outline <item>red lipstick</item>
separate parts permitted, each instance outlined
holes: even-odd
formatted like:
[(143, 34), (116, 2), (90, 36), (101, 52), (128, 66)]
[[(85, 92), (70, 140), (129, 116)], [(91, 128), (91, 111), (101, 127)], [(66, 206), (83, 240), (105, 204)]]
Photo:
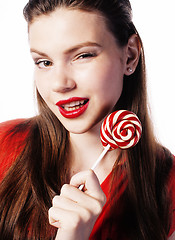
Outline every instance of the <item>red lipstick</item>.
[(63, 117), (68, 118), (76, 118), (83, 114), (87, 108), (89, 103), (89, 99), (85, 98), (75, 97), (64, 100), (61, 100), (55, 104), (58, 106), (59, 110)]

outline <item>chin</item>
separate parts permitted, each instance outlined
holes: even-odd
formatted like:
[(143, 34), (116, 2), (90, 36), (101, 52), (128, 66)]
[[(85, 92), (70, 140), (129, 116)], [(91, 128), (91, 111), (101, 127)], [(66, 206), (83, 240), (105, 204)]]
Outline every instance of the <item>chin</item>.
[(94, 130), (97, 130), (99, 132), (101, 124), (97, 124), (87, 125), (85, 123), (82, 125), (74, 126), (70, 127), (66, 126), (64, 127), (66, 128), (68, 132), (75, 134), (82, 134), (90, 132), (94, 132)]
[(73, 134), (83, 134), (89, 131), (91, 129), (87, 128), (89, 129), (83, 128), (66, 128), (68, 132), (72, 133)]

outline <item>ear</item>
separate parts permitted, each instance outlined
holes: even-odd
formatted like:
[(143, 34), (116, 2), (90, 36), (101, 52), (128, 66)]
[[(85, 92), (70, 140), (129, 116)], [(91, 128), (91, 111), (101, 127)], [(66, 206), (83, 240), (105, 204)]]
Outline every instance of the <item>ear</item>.
[(124, 74), (129, 76), (130, 75), (134, 72), (136, 68), (140, 57), (141, 45), (140, 40), (137, 34), (134, 34), (129, 38), (128, 43), (126, 47), (126, 63), (125, 72)]

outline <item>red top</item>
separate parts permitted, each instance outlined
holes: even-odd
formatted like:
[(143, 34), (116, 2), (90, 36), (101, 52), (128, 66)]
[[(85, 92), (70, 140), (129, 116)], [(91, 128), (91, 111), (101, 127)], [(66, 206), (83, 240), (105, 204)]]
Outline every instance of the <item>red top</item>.
[[(118, 180), (114, 186), (110, 190), (110, 181), (112, 174), (110, 173), (101, 185), (102, 189), (107, 197), (107, 201), (104, 207), (102, 212), (98, 218), (95, 224), (91, 234), (89, 240), (99, 239), (102, 240), (113, 239), (124, 240), (128, 240), (126, 236), (118, 234), (122, 232), (121, 227), (124, 233), (126, 229), (123, 229), (123, 225), (119, 223), (122, 221), (121, 216), (125, 215), (126, 216), (125, 220), (128, 219), (127, 225), (131, 225), (132, 226), (131, 222), (129, 218), (128, 212), (133, 210), (128, 206), (124, 213), (122, 206), (123, 201), (122, 200), (128, 182), (125, 174), (121, 174)], [(1, 153), (0, 162), (0, 181), (4, 177), (5, 173), (10, 167), (14, 161), (16, 157), (21, 151), (24, 145), (24, 141), (26, 138), (28, 131), (24, 130), (23, 134), (17, 132), (14, 136), (11, 132), (7, 137), (6, 135), (7, 131), (9, 131), (19, 123), (23, 120), (15, 120), (4, 123), (0, 123), (0, 155)], [(175, 161), (170, 173), (169, 184), (169, 189), (172, 193), (173, 217), (170, 231), (168, 236), (171, 236), (175, 230)], [(113, 192), (112, 189), (118, 189), (117, 199), (118, 198), (120, 206), (115, 206), (116, 200), (116, 195), (115, 198), (115, 202), (109, 199), (109, 191)], [(113, 220), (118, 223), (112, 229), (111, 218), (111, 213), (115, 212), (114, 216), (115, 216)], [(120, 229), (119, 231), (116, 229)]]
[(0, 179), (1, 181), (4, 176), (6, 171), (12, 164), (21, 151), (24, 146), (24, 141), (26, 138), (28, 131), (25, 129), (22, 133), (22, 134), (17, 131), (17, 132), (14, 136), (13, 133), (11, 131), (17, 124), (22, 122), (24, 120), (18, 119), (17, 120), (9, 121), (5, 122), (0, 124)]

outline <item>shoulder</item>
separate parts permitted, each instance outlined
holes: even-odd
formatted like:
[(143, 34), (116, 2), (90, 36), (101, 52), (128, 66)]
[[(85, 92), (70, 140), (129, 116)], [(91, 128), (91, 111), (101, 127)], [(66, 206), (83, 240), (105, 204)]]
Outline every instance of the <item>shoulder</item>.
[(170, 194), (171, 198), (171, 211), (172, 209), (171, 214), (171, 228), (169, 234), (170, 237), (174, 231), (175, 233), (175, 157), (173, 157), (172, 167), (171, 168), (169, 176), (168, 186), (168, 190)]
[(2, 152), (2, 148), (6, 147), (7, 144), (9, 149), (9, 143), (17, 144), (18, 142), (21, 143), (26, 137), (29, 131), (28, 120), (26, 119), (15, 119), (17, 120), (13, 120), (5, 122), (0, 123), (0, 149)]
[(170, 172), (169, 176), (168, 189), (172, 197), (173, 205), (174, 210), (173, 208), (174, 212), (175, 210), (175, 157), (173, 156), (172, 166)]
[(175, 211), (175, 158), (173, 155), (172, 166), (169, 174), (168, 183), (168, 190), (170, 193), (172, 197), (173, 205)]
[(175, 187), (175, 156), (173, 156), (172, 166), (170, 172), (169, 178), (170, 184), (171, 186)]
[(10, 120), (5, 122), (1, 122), (0, 125), (0, 136), (2, 136), (4, 134), (8, 131), (12, 129), (17, 125), (24, 122), (26, 120), (24, 119), (17, 119), (13, 120)]
[[(172, 235), (175, 230), (175, 158), (171, 152), (166, 148), (162, 146), (159, 145), (158, 147), (157, 156), (157, 164), (156, 171), (157, 169), (156, 176), (156, 186), (158, 187), (158, 191), (160, 190), (161, 193), (162, 189), (166, 190), (168, 199), (164, 202), (167, 202), (169, 205), (169, 213), (170, 227), (168, 237), (172, 236)], [(162, 201), (164, 199), (163, 197)]]
[(29, 120), (25, 119), (17, 119), (15, 120), (8, 121), (6, 122), (0, 123), (0, 178), (1, 180), (8, 168), (12, 165), (16, 158), (22, 150), (25, 144), (27, 137), (28, 136), (30, 127), (29, 126)]
[(5, 136), (18, 134), (19, 132), (19, 134), (23, 132), (23, 133), (28, 132), (30, 124), (30, 119), (13, 119), (15, 120), (11, 120), (4, 122), (0, 123), (0, 140)]

